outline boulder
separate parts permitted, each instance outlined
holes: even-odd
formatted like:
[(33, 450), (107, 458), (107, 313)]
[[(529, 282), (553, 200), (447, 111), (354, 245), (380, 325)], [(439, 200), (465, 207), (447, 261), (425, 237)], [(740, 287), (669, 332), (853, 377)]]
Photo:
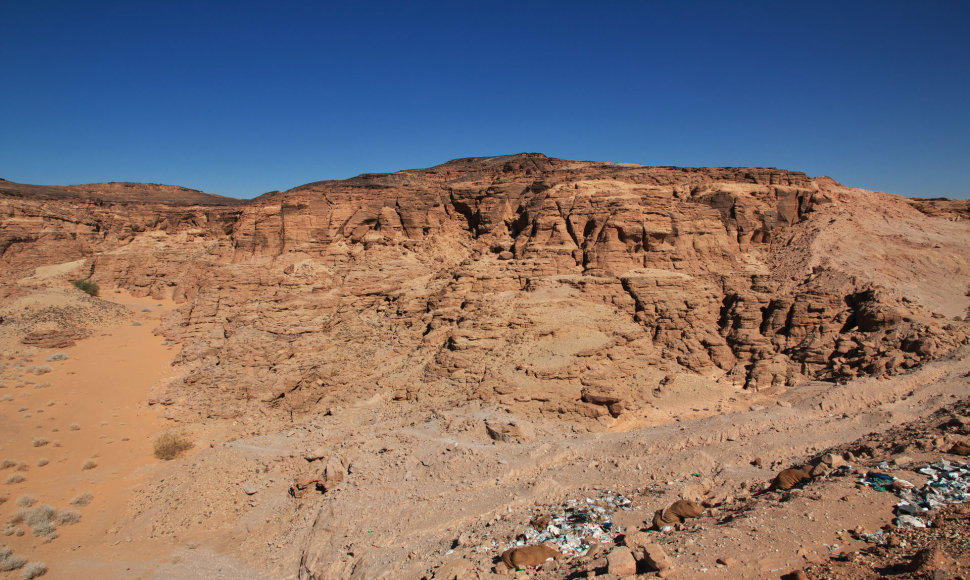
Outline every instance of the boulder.
[(636, 561), (632, 553), (628, 547), (618, 546), (611, 551), (607, 556), (607, 570), (609, 574), (613, 574), (619, 576), (624, 576), (636, 574), (637, 570)]
[(970, 456), (970, 443), (963, 441), (961, 441), (956, 443), (950, 448), (949, 453), (951, 454), (963, 456)]
[(668, 570), (672, 567), (672, 563), (661, 546), (653, 543), (644, 544), (643, 553), (643, 561), (651, 570), (660, 571)]
[(492, 440), (507, 443), (512, 443), (524, 440), (525, 438), (522, 428), (514, 422), (508, 422), (486, 421), (485, 426), (487, 434)]

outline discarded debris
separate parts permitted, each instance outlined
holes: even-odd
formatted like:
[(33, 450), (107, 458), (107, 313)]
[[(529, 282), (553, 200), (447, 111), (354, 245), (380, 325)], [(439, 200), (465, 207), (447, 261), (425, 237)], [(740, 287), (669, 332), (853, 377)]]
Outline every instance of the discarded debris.
[(950, 504), (957, 504), (970, 501), (970, 463), (958, 464), (944, 459), (919, 469), (919, 472), (931, 478), (926, 484), (918, 488), (910, 482), (887, 474), (876, 472), (868, 472), (860, 479), (860, 483), (878, 491), (895, 493), (900, 499), (894, 510), (897, 516), (895, 525), (923, 528), (932, 526), (931, 520), (922, 516), (928, 512)]
[(560, 553), (573, 556), (584, 555), (591, 545), (612, 542), (616, 534), (621, 531), (613, 524), (612, 517), (617, 510), (632, 510), (632, 501), (621, 494), (606, 491), (602, 497), (571, 500), (551, 510), (549, 514), (534, 517), (527, 528), (507, 548), (514, 548), (537, 544), (544, 544), (557, 548)]
[(862, 533), (858, 534), (858, 538), (868, 543), (879, 545), (885, 545), (887, 542), (887, 536), (885, 531), (881, 529), (873, 533)]
[(663, 530), (682, 522), (686, 519), (699, 517), (703, 513), (704, 508), (689, 500), (677, 500), (666, 509), (658, 510), (655, 514), (653, 520), (653, 526), (658, 530)]
[(509, 569), (519, 570), (530, 567), (537, 567), (541, 565), (549, 559), (562, 559), (564, 556), (561, 552), (545, 544), (540, 544), (521, 547), (510, 548), (502, 553), (501, 559)]
[(877, 491), (882, 492), (890, 491), (893, 487), (892, 485), (895, 478), (893, 476), (877, 472), (868, 472), (859, 482), (870, 487), (871, 487)]
[(778, 474), (772, 482), (770, 489), (774, 490), (785, 491), (789, 490), (810, 477), (812, 467), (809, 464), (801, 467), (785, 469)]

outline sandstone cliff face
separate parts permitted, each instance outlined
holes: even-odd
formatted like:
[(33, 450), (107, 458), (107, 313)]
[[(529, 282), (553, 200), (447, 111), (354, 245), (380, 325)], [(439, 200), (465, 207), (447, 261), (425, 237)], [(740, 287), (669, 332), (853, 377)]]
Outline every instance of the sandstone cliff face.
[(315, 183), (240, 203), (190, 194), (167, 200), (112, 196), (45, 199), (0, 191), (0, 264), (11, 271), (87, 257), (92, 278), (103, 285), (183, 302), (178, 316), (166, 321), (164, 335), (183, 344), (180, 379), (158, 393), (157, 402), (173, 405), (173, 414), (234, 416), (260, 409), (260, 413), (303, 413), (374, 395), (441, 398), (459, 404), (470, 399), (603, 427), (618, 419), (634, 425), (663, 410), (665, 391), (684, 371), (731, 388), (780, 389), (811, 380), (898, 373), (947, 352), (966, 340), (967, 290), (970, 286), (970, 230), (946, 204), (934, 218), (934, 205), (845, 187), (796, 172), (762, 168), (676, 168), (570, 161), (523, 154), (456, 160), (433, 168)]

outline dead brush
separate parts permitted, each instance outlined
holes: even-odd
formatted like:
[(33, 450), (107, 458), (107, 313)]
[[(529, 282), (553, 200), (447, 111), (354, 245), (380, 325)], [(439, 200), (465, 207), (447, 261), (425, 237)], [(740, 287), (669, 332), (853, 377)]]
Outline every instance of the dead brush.
[(0, 549), (0, 572), (6, 572), (18, 569), (24, 566), (27, 562), (26, 558), (18, 556), (14, 556), (11, 549), (7, 546), (2, 546)]
[(193, 442), (183, 433), (175, 432), (167, 432), (157, 437), (154, 443), (154, 455), (158, 458), (164, 460), (171, 460), (177, 457), (194, 446)]
[(70, 503), (76, 507), (83, 507), (88, 505), (93, 499), (93, 495), (89, 492), (86, 492), (79, 494), (72, 499)]

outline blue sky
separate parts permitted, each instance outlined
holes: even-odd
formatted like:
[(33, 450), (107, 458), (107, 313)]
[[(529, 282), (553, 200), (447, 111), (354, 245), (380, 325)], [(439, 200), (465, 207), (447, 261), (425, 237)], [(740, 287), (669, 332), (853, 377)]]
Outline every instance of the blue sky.
[(434, 165), (453, 158), (537, 151), (555, 157), (685, 166), (763, 165), (831, 176), (845, 184), (917, 196), (970, 197), (970, 1), (659, 2), (407, 2), (116, 1), (0, 0), (0, 178), (43, 185), (122, 180), (169, 183), (242, 198), (318, 180)]

